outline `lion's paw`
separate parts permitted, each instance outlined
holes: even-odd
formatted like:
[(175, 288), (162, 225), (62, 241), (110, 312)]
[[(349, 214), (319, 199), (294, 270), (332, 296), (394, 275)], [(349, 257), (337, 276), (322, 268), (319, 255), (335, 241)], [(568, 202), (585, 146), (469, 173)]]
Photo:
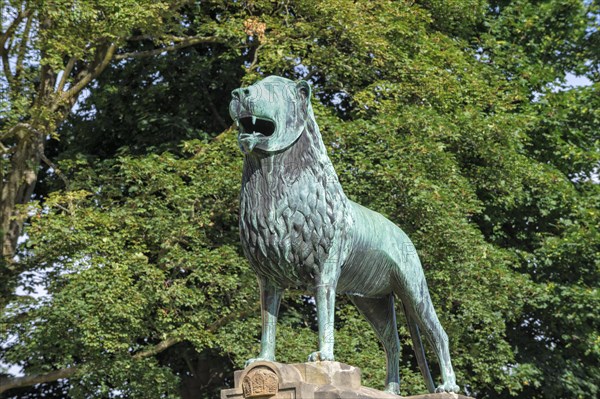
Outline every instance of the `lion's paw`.
[(252, 364), (253, 363), (259, 361), (275, 361), (275, 359), (273, 358), (262, 357), (258, 357), (256, 358), (252, 358), (246, 361), (244, 366), (245, 368)]
[(446, 382), (436, 388), (435, 391), (437, 393), (442, 393), (447, 392), (458, 393), (460, 389), (458, 385), (456, 383), (452, 382)]
[(311, 353), (308, 358), (309, 363), (310, 362), (323, 361), (332, 361), (335, 359), (334, 358), (333, 354), (328, 354), (318, 351), (315, 352)]
[(385, 389), (384, 392), (393, 394), (398, 395), (400, 394), (400, 388), (399, 383), (395, 382), (391, 382), (387, 384)]

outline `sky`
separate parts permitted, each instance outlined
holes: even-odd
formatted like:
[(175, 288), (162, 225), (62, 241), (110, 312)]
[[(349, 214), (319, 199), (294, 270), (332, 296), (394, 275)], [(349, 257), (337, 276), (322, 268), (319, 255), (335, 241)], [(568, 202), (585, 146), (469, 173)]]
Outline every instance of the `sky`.
[(591, 80), (584, 76), (577, 76), (571, 73), (567, 73), (566, 77), (567, 85), (573, 87), (588, 86), (592, 84)]

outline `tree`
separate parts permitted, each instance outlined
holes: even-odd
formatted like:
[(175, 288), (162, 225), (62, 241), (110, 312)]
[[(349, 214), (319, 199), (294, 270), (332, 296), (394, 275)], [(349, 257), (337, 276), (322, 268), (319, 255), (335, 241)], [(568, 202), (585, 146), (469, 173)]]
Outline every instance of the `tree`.
[[(528, 149), (542, 165), (554, 165), (545, 171), (544, 187), (528, 190), (526, 207), (519, 210), (521, 217), (506, 221), (516, 227), (520, 237), (515, 237), (522, 256), (522, 272), (529, 274), (536, 285), (536, 294), (527, 303), (518, 325), (511, 326), (511, 338), (520, 349), (518, 362), (534, 364), (538, 372), (537, 383), (523, 390), (525, 394), (551, 398), (572, 397), (590, 397), (598, 394), (598, 319), (597, 315), (599, 274), (598, 269), (599, 238), (598, 233), (598, 186), (597, 178), (599, 137), (597, 127), (600, 115), (598, 111), (598, 84), (594, 86), (547, 94), (534, 108), (539, 113), (537, 123), (530, 133), (532, 142)], [(536, 225), (534, 230), (526, 225)]]
[[(227, 38), (225, 43), (207, 43), (145, 58), (110, 63), (88, 88), (90, 93), (58, 131), (61, 140), (46, 141), (46, 152), (55, 161), (38, 175), (37, 198), (28, 207), (27, 240), (19, 252), (20, 284), (26, 289), (44, 283), (51, 298), (13, 297), (2, 317), (12, 338), (0, 360), (21, 364), (36, 380), (16, 379), (0, 385), (5, 388), (46, 381), (36, 392), (68, 391), (71, 397), (149, 397), (199, 395), (212, 398), (246, 359), (256, 354), (259, 318), (254, 278), (238, 248), (237, 203), (241, 160), (233, 131), (226, 128), (228, 91), (272, 73), (312, 81), (317, 119), (345, 190), (351, 198), (385, 214), (408, 232), (418, 248), (439, 315), (451, 339), (451, 350), (461, 386), (476, 397), (595, 397), (599, 383), (597, 332), (598, 226), (598, 124), (597, 87), (553, 92), (568, 71), (597, 78), (593, 63), (597, 4), (554, 0), (537, 2), (379, 2), (213, 2), (180, 9), (172, 18), (188, 35)], [(337, 311), (336, 358), (362, 367), (365, 384), (381, 388), (385, 366), (376, 339), (352, 306), (340, 298)], [(278, 355), (280, 361), (303, 361), (314, 345), (314, 312), (310, 298), (294, 292), (284, 301), (278, 333)], [(403, 323), (399, 323), (403, 345), (402, 394), (424, 391)], [(155, 43), (131, 39), (120, 53), (144, 51)], [(70, 377), (67, 386), (53, 383), (58, 374)], [(13, 388), (12, 398), (26, 394)]]
[[(32, 199), (37, 181), (41, 162), (54, 166), (45, 155), (45, 148), (49, 137), (57, 138), (56, 129), (65, 119), (83, 91), (101, 74), (111, 61), (118, 61), (133, 57), (148, 56), (200, 43), (219, 41), (215, 36), (187, 35), (177, 16), (185, 2), (124, 1), (47, 2), (21, 1), (3, 1), (0, 5), (2, 13), (2, 32), (0, 36), (0, 58), (3, 66), (2, 85), (2, 112), (0, 116), (0, 131), (2, 158), (2, 184), (0, 202), (0, 235), (2, 239), (2, 262), (0, 269), (2, 298), (8, 298), (15, 286), (8, 284), (21, 270), (18, 263), (13, 259), (26, 215), (22, 208)], [(125, 44), (137, 41), (155, 43), (151, 48), (133, 52), (125, 52)], [(205, 32), (211, 31), (209, 26), (204, 26)]]

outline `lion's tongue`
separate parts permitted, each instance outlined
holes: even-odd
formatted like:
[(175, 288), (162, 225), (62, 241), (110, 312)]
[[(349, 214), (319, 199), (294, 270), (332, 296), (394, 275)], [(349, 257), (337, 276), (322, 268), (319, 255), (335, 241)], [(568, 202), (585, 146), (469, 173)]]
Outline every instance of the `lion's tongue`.
[(245, 154), (249, 154), (258, 143), (259, 141), (259, 133), (253, 132), (255, 133), (249, 134), (241, 134), (238, 139), (240, 148)]

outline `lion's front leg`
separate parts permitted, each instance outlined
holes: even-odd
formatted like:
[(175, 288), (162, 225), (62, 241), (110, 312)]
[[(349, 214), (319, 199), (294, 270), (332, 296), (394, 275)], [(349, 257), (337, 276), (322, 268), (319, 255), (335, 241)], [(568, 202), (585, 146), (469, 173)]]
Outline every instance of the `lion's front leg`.
[(259, 356), (246, 361), (246, 367), (256, 361), (266, 360), (267, 361), (275, 361), (276, 326), (280, 304), (283, 292), (283, 289), (264, 278), (259, 278), (260, 293), (261, 299), (262, 331), (261, 342), (261, 350)]
[(329, 282), (324, 284), (318, 284), (315, 288), (316, 294), (315, 298), (316, 302), (319, 334), (319, 351), (309, 355), (308, 361), (334, 361), (334, 318), (335, 304), (336, 282)]

